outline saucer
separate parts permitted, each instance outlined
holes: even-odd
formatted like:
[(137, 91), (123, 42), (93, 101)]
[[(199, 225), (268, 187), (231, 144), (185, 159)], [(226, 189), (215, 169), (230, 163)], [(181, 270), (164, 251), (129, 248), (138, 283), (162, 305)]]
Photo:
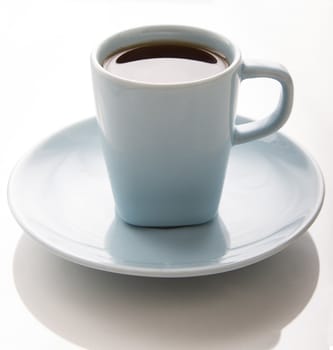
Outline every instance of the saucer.
[[(218, 216), (210, 222), (203, 225), (165, 229), (136, 227), (123, 222), (114, 214), (114, 203), (100, 144), (98, 127), (95, 119), (89, 119), (64, 129), (50, 137), (34, 149), (18, 163), (10, 179), (8, 189), (9, 204), (17, 221), (25, 231), (56, 254), (73, 262), (97, 269), (132, 275), (163, 277), (183, 277), (213, 274), (240, 268), (266, 258), (282, 250), (298, 236), (306, 231), (319, 213), (324, 198), (324, 185), (321, 173), (315, 162), (297, 145), (287, 137), (277, 133), (260, 140), (233, 147)], [(237, 122), (246, 122), (244, 118), (239, 117)]]

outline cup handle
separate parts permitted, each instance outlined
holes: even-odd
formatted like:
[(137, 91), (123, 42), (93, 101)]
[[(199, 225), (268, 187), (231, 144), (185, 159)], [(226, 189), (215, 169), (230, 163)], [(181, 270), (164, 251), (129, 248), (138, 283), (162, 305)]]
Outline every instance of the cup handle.
[(293, 100), (293, 83), (291, 77), (286, 69), (281, 65), (274, 63), (265, 63), (258, 61), (250, 61), (242, 64), (240, 72), (240, 79), (242, 80), (261, 77), (276, 79), (280, 84), (282, 88), (279, 101), (276, 108), (268, 117), (258, 120), (239, 125), (234, 125), (233, 141), (233, 145), (241, 144), (250, 141), (266, 136), (276, 131), (285, 123), (289, 116), (292, 108)]

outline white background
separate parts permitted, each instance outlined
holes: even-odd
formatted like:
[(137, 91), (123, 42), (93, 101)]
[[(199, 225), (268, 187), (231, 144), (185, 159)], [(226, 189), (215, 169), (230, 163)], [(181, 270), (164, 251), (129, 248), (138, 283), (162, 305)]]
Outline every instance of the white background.
[[(333, 184), (332, 148), (333, 144), (333, 0), (302, 1), (216, 0), (132, 0), (59, 0), (55, 1), (19, 0), (1, 0), (0, 5), (0, 221), (0, 349), (234, 349), (238, 350), (295, 349), (328, 349), (333, 343), (333, 278), (332, 274)], [(10, 171), (19, 157), (48, 135), (69, 124), (94, 115), (89, 59), (91, 49), (103, 38), (117, 31), (140, 25), (173, 23), (193, 25), (210, 29), (227, 35), (241, 48), (244, 58), (259, 58), (282, 62), (289, 70), (295, 82), (295, 102), (291, 118), (282, 130), (307, 149), (318, 160), (326, 179), (326, 200), (321, 214), (308, 233), (280, 254), (248, 268), (222, 275), (182, 280), (167, 280), (127, 277), (95, 271), (69, 263), (50, 254), (24, 234), (9, 213), (6, 201), (6, 185)], [(239, 104), (239, 112), (250, 117), (261, 117), (273, 108), (279, 92), (274, 84), (260, 80), (243, 83)]]

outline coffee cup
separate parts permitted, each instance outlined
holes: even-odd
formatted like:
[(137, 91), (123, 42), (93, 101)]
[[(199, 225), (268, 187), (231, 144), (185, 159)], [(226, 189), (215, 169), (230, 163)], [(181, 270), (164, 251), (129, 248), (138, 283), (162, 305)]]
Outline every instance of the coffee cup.
[[(285, 68), (279, 64), (259, 61), (244, 61), (238, 48), (229, 40), (223, 36), (204, 29), (182, 26), (162, 25), (134, 28), (114, 35), (106, 39), (92, 52), (91, 59), (93, 85), (97, 114), (105, 161), (111, 184), (118, 216), (130, 224), (141, 226), (170, 227), (205, 223), (216, 216), (220, 200), (231, 147), (266, 136), (276, 131), (285, 123), (291, 111), (293, 99), (293, 86), (291, 77)], [(258, 77), (272, 78), (281, 84), (281, 94), (276, 109), (268, 117), (240, 125), (235, 124), (238, 90), (242, 80)]]

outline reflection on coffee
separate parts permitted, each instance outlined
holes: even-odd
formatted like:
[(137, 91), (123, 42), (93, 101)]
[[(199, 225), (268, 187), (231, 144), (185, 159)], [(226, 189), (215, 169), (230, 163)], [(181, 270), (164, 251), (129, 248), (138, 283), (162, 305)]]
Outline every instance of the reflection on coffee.
[(103, 67), (108, 71), (114, 75), (125, 79), (147, 83), (184, 83), (199, 80), (213, 76), (225, 70), (228, 66), (228, 62), (223, 54), (214, 52), (204, 48), (177, 43), (152, 43), (130, 48), (114, 54), (109, 55), (103, 62)]

